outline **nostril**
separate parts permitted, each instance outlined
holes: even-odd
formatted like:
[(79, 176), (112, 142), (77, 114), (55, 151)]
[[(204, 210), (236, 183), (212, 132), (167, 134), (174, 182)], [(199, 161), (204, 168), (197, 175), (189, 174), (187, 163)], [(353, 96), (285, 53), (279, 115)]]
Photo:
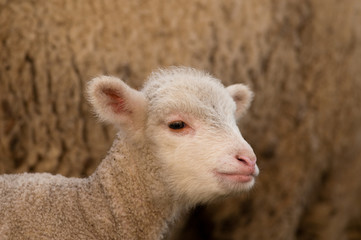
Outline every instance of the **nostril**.
[(252, 159), (248, 157), (244, 156), (236, 156), (236, 159), (241, 162), (245, 164), (250, 166), (254, 166), (256, 162), (256, 158), (252, 158)]
[(247, 162), (244, 158), (236, 156), (238, 157), (236, 157), (237, 159), (238, 160), (245, 163)]

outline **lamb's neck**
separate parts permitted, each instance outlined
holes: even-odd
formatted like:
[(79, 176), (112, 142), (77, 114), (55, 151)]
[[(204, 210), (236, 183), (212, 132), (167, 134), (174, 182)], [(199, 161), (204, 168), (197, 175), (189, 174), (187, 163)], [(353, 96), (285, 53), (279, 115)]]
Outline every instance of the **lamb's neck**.
[(169, 193), (160, 172), (159, 164), (144, 143), (131, 143), (122, 136), (118, 135), (111, 149), (106, 157), (98, 168), (94, 175), (98, 178), (104, 189), (104, 193), (111, 204), (112, 211), (120, 229), (124, 226), (135, 231), (134, 235), (139, 237), (144, 234), (144, 238), (151, 239), (152, 235), (156, 240), (163, 231), (167, 229), (167, 224), (172, 221), (182, 208)]

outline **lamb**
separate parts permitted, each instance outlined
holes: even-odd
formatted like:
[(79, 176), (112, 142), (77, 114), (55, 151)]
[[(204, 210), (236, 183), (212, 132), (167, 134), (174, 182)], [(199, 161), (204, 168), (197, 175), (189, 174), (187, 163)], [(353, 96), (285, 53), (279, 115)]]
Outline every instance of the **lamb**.
[(0, 176), (0, 239), (161, 239), (167, 230), (168, 226), (180, 213), (197, 204), (204, 203), (233, 194), (248, 190), (254, 185), (255, 178), (259, 173), (254, 152), (242, 136), (236, 123), (249, 107), (253, 94), (245, 85), (239, 84), (224, 87), (219, 80), (204, 72), (184, 67), (174, 67), (152, 73), (142, 90), (137, 91), (115, 77), (104, 76), (98, 77), (89, 82), (88, 89), (89, 99), (100, 119), (117, 126), (119, 131), (115, 140), (107, 155), (92, 175), (87, 178), (70, 178), (45, 173), (4, 175)]

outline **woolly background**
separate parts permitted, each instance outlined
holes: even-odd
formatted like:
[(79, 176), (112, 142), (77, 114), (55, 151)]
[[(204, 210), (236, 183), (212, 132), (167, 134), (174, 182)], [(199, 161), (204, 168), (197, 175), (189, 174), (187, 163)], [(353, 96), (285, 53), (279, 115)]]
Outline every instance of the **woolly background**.
[(133, 87), (139, 88), (149, 73), (154, 69), (171, 65), (184, 65), (206, 70), (222, 80), (225, 85), (241, 82), (248, 84), (255, 91), (255, 99), (249, 112), (240, 126), (243, 134), (253, 147), (258, 157), (261, 173), (255, 188), (251, 193), (204, 207), (198, 207), (180, 221), (168, 239), (288, 239), (323, 239), (328, 240), (361, 239), (361, 17), (361, 2), (357, 0), (340, 1), (336, 0), (260, 0), (256, 1), (230, 0), (223, 1), (211, 0), (178, 1), (172, 0), (129, 1), (103, 0), (38, 0), (16, 1), (0, 0), (0, 173), (31, 172), (43, 172), (60, 173), (67, 176), (86, 176), (92, 173), (109, 148), (114, 136), (114, 128), (97, 123), (84, 94), (85, 83), (93, 77), (102, 74), (119, 76)]

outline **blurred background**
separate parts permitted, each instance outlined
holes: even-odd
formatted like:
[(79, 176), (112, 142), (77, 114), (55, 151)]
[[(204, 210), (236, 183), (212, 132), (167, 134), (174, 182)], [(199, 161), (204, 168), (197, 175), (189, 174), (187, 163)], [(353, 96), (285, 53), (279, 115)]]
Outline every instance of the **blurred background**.
[(242, 82), (248, 84), (255, 93), (255, 100), (240, 125), (241, 132), (255, 150), (261, 172), (255, 187), (251, 192), (235, 198), (195, 208), (175, 225), (168, 238), (174, 240), (186, 239), (259, 240), (322, 239), (326, 240), (361, 239), (361, 19), (361, 2), (357, 0), (340, 1), (336, 0), (260, 0), (256, 1), (234, 0), (202, 0), (186, 1), (164, 0), (135, 1), (97, 0), (36, 0), (16, 1), (0, 0), (0, 173), (39, 172), (59, 173), (68, 176), (84, 177), (91, 174), (108, 150), (115, 134), (115, 129), (98, 122), (91, 110), (84, 93), (85, 84), (93, 77), (103, 74), (118, 76), (135, 88), (140, 88), (151, 70), (172, 65), (183, 65), (205, 70), (221, 79), (225, 85)]

